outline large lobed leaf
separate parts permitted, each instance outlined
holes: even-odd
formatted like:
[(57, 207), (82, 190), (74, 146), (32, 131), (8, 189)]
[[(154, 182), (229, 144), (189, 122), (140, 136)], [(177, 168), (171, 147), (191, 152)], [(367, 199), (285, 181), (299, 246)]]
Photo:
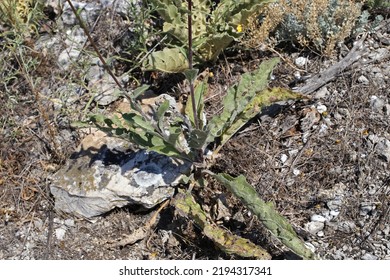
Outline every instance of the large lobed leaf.
[(179, 48), (164, 48), (163, 50), (159, 51), (152, 52), (148, 57), (143, 66), (146, 70), (156, 70), (171, 73), (178, 73), (183, 71), (188, 68), (188, 63), (187, 58), (183, 50)]
[[(221, 0), (214, 10), (212, 7), (213, 1), (205, 0), (192, 0), (192, 32), (194, 55), (194, 63), (215, 60), (222, 51), (234, 40), (242, 36), (242, 26), (246, 25), (249, 17), (257, 12), (259, 7), (275, 0), (243, 0), (239, 1), (229, 0)], [(186, 47), (188, 43), (188, 10), (187, 1), (150, 0), (164, 20), (163, 31), (169, 34), (174, 38), (173, 42), (179, 48)], [(148, 70), (159, 70), (169, 72), (179, 72), (183, 70), (183, 65), (188, 65), (182, 62), (182, 56), (173, 63), (167, 63), (172, 57), (165, 49), (151, 54), (149, 61), (144, 67)]]
[(265, 5), (269, 3), (275, 2), (275, 0), (238, 0), (240, 1), (232, 0), (222, 0), (215, 10), (212, 15), (213, 24), (222, 24), (228, 22), (231, 26), (236, 27), (241, 24), (242, 25), (246, 25), (249, 17), (258, 11), (260, 7)]

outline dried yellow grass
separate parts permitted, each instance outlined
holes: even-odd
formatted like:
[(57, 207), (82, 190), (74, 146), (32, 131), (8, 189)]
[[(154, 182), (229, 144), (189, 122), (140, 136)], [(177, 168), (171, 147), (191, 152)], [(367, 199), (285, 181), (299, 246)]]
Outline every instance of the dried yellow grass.
[[(246, 35), (243, 41), (244, 45), (251, 48), (256, 48), (263, 44), (272, 47), (284, 40), (290, 40), (295, 44), (317, 51), (324, 55), (329, 56), (333, 55), (336, 44), (343, 41), (350, 36), (355, 24), (361, 13), (361, 8), (364, 1), (350, 0), (281, 0), (262, 8), (256, 15), (251, 18), (249, 24), (246, 29)], [(285, 33), (291, 30), (289, 34), (289, 38), (279, 38), (275, 34), (275, 30), (283, 28)], [(294, 18), (296, 24), (301, 27), (299, 31), (292, 28), (291, 23), (287, 23), (287, 17)]]

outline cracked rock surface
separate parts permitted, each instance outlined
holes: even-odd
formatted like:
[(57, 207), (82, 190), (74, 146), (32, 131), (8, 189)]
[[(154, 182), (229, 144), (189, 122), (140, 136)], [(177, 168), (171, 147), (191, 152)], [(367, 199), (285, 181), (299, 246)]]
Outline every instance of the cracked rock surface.
[(190, 169), (190, 164), (177, 162), (171, 158), (152, 152), (148, 152), (144, 150), (134, 151), (126, 149), (127, 143), (119, 139), (107, 136), (101, 132), (97, 132), (86, 137), (77, 152), (73, 154), (66, 164), (53, 177), (53, 182), (51, 186), (51, 191), (55, 199), (55, 209), (84, 218), (92, 218), (103, 214), (117, 207), (122, 207), (128, 205), (138, 205), (144, 208), (151, 208), (173, 195), (174, 191), (173, 187), (177, 185), (182, 175), (188, 173)]

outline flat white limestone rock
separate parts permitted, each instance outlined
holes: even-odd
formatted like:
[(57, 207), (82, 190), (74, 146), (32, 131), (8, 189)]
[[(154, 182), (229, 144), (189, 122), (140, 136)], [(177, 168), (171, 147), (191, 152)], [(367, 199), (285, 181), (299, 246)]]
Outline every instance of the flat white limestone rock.
[(103, 214), (117, 207), (122, 207), (128, 205), (139, 205), (145, 208), (151, 208), (174, 194), (174, 188), (179, 182), (183, 174), (188, 174), (192, 165), (188, 163), (183, 163), (166, 156), (144, 150), (132, 151), (127, 142), (117, 138), (107, 136), (102, 132), (98, 131), (93, 134), (87, 136), (81, 144), (79, 150), (73, 154), (64, 167), (57, 172), (52, 178), (51, 191), (55, 199), (55, 209), (61, 211), (89, 219)]

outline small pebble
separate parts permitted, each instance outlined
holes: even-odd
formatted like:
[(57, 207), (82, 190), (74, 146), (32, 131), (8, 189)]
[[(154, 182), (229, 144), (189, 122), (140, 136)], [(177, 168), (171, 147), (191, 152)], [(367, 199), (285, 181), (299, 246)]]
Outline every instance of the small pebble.
[(54, 218), (53, 221), (53, 223), (58, 224), (63, 224), (63, 221), (62, 220), (58, 218)]
[(365, 202), (361, 203), (360, 208), (360, 215), (363, 216), (369, 215), (374, 209), (375, 208), (371, 205), (367, 203), (363, 203)]
[(320, 222), (324, 223), (326, 220), (326, 218), (324, 216), (315, 214), (316, 215), (312, 215), (311, 217), (311, 221), (314, 222)]
[(295, 71), (297, 72), (294, 72), (294, 77), (298, 79), (302, 78), (301, 77), (301, 75), (299, 71)]
[(367, 253), (365, 254), (360, 258), (363, 260), (376, 260), (379, 258), (369, 253)]
[(314, 96), (317, 99), (326, 98), (330, 93), (327, 88), (328, 87), (323, 87), (315, 93)]
[(370, 98), (370, 105), (372, 109), (374, 112), (383, 113), (383, 110), (385, 106), (385, 102), (380, 98), (374, 95), (373, 94)]
[(316, 108), (319, 113), (322, 114), (326, 112), (327, 111), (327, 107), (324, 105), (318, 105)]
[(299, 57), (295, 59), (295, 64), (300, 67), (302, 67), (306, 65), (308, 60), (307, 58), (303, 57)]
[(288, 157), (286, 154), (282, 154), (280, 158), (282, 163), (285, 163), (287, 161)]
[(335, 210), (331, 210), (330, 213), (330, 215), (334, 217), (335, 219), (340, 213), (340, 211)]
[(66, 219), (64, 222), (64, 224), (68, 227), (74, 227), (75, 223), (73, 219)]
[(330, 209), (328, 210), (333, 210), (337, 211), (341, 208), (342, 204), (342, 200), (337, 198), (332, 200), (331, 200), (327, 202), (327, 207)]
[(308, 232), (312, 234), (316, 234), (320, 231), (324, 229), (324, 223), (320, 222), (310, 222), (306, 224), (305, 223), (305, 228)]
[(369, 84), (369, 80), (364, 76), (362, 74), (359, 78), (358, 76), (358, 82), (364, 85), (368, 85)]
[(389, 162), (390, 162), (390, 141), (387, 139), (383, 138), (377, 145), (376, 147), (376, 151), (384, 161)]
[(66, 231), (67, 230), (62, 227), (59, 227), (61, 228), (57, 228), (55, 231), (56, 237), (58, 240), (63, 240), (65, 236)]
[(293, 169), (293, 173), (296, 177), (297, 176), (301, 173), (300, 170), (296, 169)]

